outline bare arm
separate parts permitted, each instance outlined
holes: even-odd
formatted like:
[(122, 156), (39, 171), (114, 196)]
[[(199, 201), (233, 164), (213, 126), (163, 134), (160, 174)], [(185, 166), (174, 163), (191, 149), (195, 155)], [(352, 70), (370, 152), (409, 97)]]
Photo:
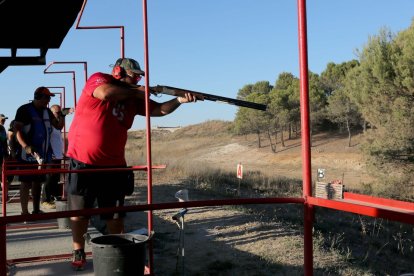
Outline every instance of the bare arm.
[(176, 110), (182, 103), (196, 102), (198, 100), (197, 99), (193, 94), (189, 93), (185, 93), (185, 95), (181, 97), (178, 97), (174, 99), (161, 103), (159, 103), (152, 101), (152, 104), (155, 104), (155, 107), (150, 115), (155, 117), (162, 116), (169, 114)]
[(18, 142), (21, 146), (23, 149), (28, 146), (28, 143), (26, 141), (25, 136), (22, 131), (23, 123), (17, 122), (16, 120), (15, 124), (16, 132), (16, 137)]
[[(136, 104), (142, 104), (142, 102), (145, 98), (145, 86), (139, 86), (122, 82), (114, 84), (115, 83), (107, 83), (99, 86), (93, 91), (93, 96), (103, 101), (119, 101), (131, 99), (137, 99), (141, 100)], [(196, 97), (190, 93), (186, 93), (184, 96), (180, 97), (161, 103), (151, 101), (151, 105), (154, 106), (150, 115), (154, 117), (163, 116), (171, 113), (177, 109), (182, 103), (194, 102), (198, 101)]]
[(53, 126), (54, 127), (59, 130), (60, 130), (64, 127), (65, 123), (65, 119), (61, 111), (56, 118), (54, 115), (50, 115), (51, 117), (51, 122)]
[(132, 85), (125, 83), (119, 83), (113, 84), (115, 83), (107, 83), (99, 86), (94, 90), (93, 95), (94, 97), (103, 101), (120, 101), (130, 99), (145, 99), (145, 87)]

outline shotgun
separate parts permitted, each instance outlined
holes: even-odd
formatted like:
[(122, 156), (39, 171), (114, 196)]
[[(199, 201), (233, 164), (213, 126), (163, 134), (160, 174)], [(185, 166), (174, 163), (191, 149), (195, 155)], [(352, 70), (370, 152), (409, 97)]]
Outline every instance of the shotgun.
[(265, 111), (267, 110), (267, 105), (251, 102), (230, 98), (215, 95), (194, 91), (168, 86), (160, 85), (156, 85), (158, 86), (151, 87), (152, 92), (157, 95), (158, 94), (165, 94), (175, 96), (184, 96), (185, 93), (191, 93), (199, 99), (202, 100), (202, 99), (212, 101), (225, 103), (243, 107), (255, 109)]

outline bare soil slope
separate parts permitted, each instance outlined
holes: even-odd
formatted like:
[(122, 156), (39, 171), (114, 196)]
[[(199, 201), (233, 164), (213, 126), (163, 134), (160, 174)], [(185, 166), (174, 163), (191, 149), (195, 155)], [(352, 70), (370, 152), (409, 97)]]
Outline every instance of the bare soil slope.
[[(154, 211), (154, 268), (157, 275), (303, 275), (303, 238), (301, 226), (278, 219), (278, 212), (285, 212), (281, 205), (262, 206), (263, 212), (248, 212), (242, 207), (209, 207), (191, 208), (185, 216), (184, 230), (180, 229), (172, 217), (179, 209)], [(228, 135), (210, 134), (207, 138), (200, 129), (192, 131), (187, 128), (181, 132), (177, 131), (173, 134), (157, 133), (153, 134), (153, 164), (169, 164), (172, 159), (196, 164), (233, 171), (236, 178), (236, 165), (241, 161), (245, 171), (260, 171), (270, 175), (302, 179), (301, 142), (299, 138), (286, 141), (285, 148), (278, 144), (276, 153), (272, 152), (268, 143), (258, 149), (256, 136), (236, 137)], [(347, 147), (347, 138), (330, 134), (318, 134), (313, 137), (312, 158), (312, 171), (316, 172), (316, 168), (326, 168), (326, 180), (343, 179), (347, 188), (354, 188), (365, 182), (371, 181), (375, 178), (368, 174), (358, 149), (359, 136), (353, 138), (353, 147)], [(178, 201), (174, 198), (175, 192), (181, 189), (189, 189), (190, 200), (215, 199), (223, 196), (195, 189), (185, 181), (185, 176), (153, 173), (153, 203)], [(371, 275), (361, 268), (353, 266), (346, 262), (344, 256), (332, 248), (325, 251), (315, 245), (314, 258), (314, 275)], [(143, 173), (136, 176), (138, 185), (134, 194), (129, 200), (130, 204), (138, 204), (147, 202), (146, 177)], [(130, 134), (129, 149), (129, 163), (136, 164), (134, 149), (142, 149), (144, 140), (139, 132)], [(147, 226), (146, 214), (139, 213), (128, 216), (127, 231)], [(178, 253), (180, 234), (184, 236), (185, 257), (181, 258)], [(303, 221), (302, 208), (298, 206), (296, 220)], [(316, 237), (314, 244), (320, 242)]]

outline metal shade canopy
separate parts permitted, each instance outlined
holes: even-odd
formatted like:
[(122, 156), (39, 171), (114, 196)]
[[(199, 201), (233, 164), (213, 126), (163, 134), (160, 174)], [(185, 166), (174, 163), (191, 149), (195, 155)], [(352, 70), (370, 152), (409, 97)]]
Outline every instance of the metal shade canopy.
[[(0, 0), (0, 49), (10, 49), (10, 55), (1, 54), (0, 59), (0, 73), (9, 66), (18, 65), (46, 65), (46, 53), (51, 48), (56, 49), (60, 47), (63, 40), (74, 23), (82, 6), (83, 0)], [(19, 56), (19, 49), (39, 49), (39, 55), (29, 56)]]

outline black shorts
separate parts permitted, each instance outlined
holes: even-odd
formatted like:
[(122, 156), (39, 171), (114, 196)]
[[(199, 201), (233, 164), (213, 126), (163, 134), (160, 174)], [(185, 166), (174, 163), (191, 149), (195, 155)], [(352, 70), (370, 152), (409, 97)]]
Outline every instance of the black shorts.
[[(86, 208), (92, 208), (96, 207), (95, 201), (97, 201), (97, 206), (101, 208), (110, 207), (118, 207), (124, 205), (125, 193), (123, 188), (125, 180), (124, 172), (89, 172), (87, 173), (68, 173), (67, 189), (69, 210), (80, 210)], [(106, 167), (101, 167), (89, 165), (86, 164), (74, 159), (69, 159), (69, 170), (95, 169), (97, 168), (101, 169)], [(118, 212), (120, 213), (104, 214), (100, 215), (101, 219), (113, 219), (123, 217), (125, 217), (125, 212)]]
[[(46, 179), (46, 174), (37, 174), (33, 175), (20, 175), (18, 176), (18, 180), (21, 182), (44, 182)], [(22, 166), (18, 168), (21, 170), (37, 170), (38, 168), (38, 163), (36, 162), (29, 162), (21, 160), (20, 159), (19, 163), (25, 165), (32, 165), (30, 166)]]

